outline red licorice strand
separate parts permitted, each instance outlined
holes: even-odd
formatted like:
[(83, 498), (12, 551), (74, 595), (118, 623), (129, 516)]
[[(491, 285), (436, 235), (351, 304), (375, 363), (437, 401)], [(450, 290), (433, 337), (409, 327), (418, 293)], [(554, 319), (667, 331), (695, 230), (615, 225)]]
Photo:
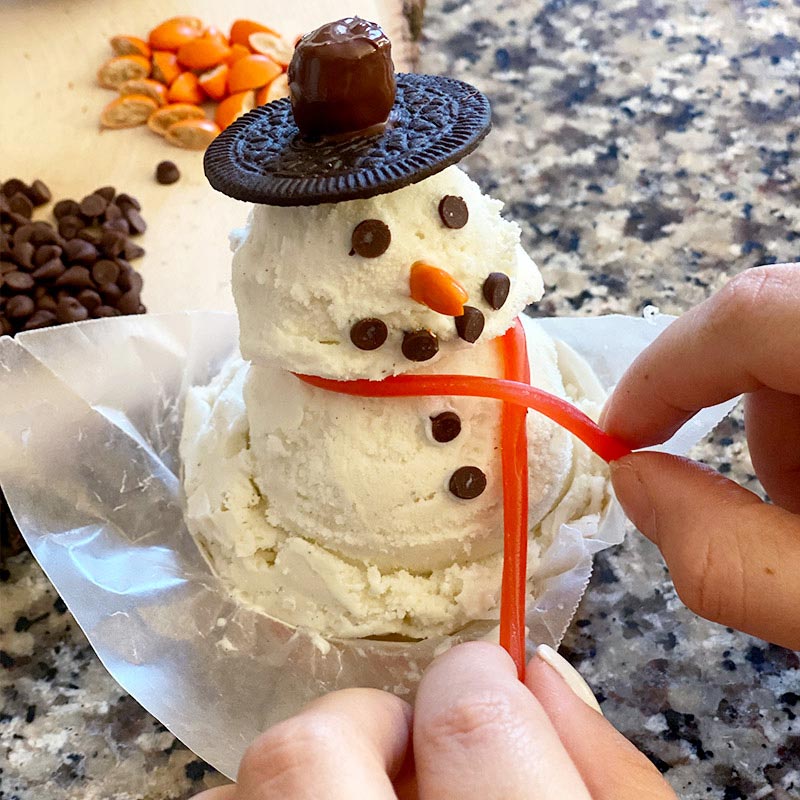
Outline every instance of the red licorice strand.
[(299, 379), (312, 386), (343, 394), (364, 397), (455, 396), (469, 396), (500, 400), (535, 410), (563, 427), (587, 445), (594, 453), (607, 462), (611, 462), (631, 453), (631, 449), (620, 440), (606, 433), (585, 414), (565, 400), (538, 388), (515, 381), (479, 376), (440, 374), (427, 374), (390, 376), (379, 381), (363, 380), (341, 381), (308, 375), (296, 374)]
[[(501, 454), (503, 478), (504, 532), (504, 549), (500, 613), (500, 645), (508, 652), (515, 664), (519, 680), (524, 682), (526, 661), (526, 626), (528, 515), (528, 461), (526, 424), (527, 408), (504, 401), (502, 415)], [(521, 323), (518, 319), (514, 326), (501, 338), (504, 378), (526, 384), (531, 382), (525, 335)]]

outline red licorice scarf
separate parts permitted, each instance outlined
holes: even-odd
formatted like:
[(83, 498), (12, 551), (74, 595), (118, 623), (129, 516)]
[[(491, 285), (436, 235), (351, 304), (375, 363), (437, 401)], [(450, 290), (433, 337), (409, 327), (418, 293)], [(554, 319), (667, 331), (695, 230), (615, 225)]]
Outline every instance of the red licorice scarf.
[(531, 386), (525, 334), (521, 321), (518, 317), (514, 325), (502, 336), (503, 380), (481, 376), (437, 374), (406, 374), (388, 377), (380, 381), (362, 380), (342, 381), (297, 374), (298, 378), (310, 385), (343, 394), (366, 397), (437, 396), (466, 396), (490, 398), (502, 401), (501, 454), (503, 483), (504, 551), (500, 615), (500, 644), (508, 651), (515, 663), (520, 681), (525, 679), (525, 615), (528, 524), (528, 472), (526, 418), (528, 408), (538, 411), (569, 431), (608, 463), (632, 452), (623, 442), (607, 434), (588, 417), (567, 401)]

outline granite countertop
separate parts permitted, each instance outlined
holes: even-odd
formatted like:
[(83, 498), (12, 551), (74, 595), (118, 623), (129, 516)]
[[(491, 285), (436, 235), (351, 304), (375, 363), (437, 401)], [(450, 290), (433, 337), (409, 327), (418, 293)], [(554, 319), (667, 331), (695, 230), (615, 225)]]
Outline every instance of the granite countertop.
[[(492, 99), (496, 124), (490, 140), (467, 161), (470, 172), (486, 190), (507, 202), (507, 213), (523, 225), (525, 245), (543, 270), (548, 292), (534, 313), (593, 315), (612, 312), (636, 314), (648, 303), (677, 314), (708, 296), (731, 276), (752, 265), (795, 259), (800, 230), (795, 149), (799, 126), (800, 7), (785, 0), (588, 0), (584, 2), (520, 0), (433, 0), (427, 7), (419, 69), (462, 77), (479, 85)], [(680, 604), (656, 549), (635, 533), (620, 548), (604, 552), (562, 650), (594, 686), (607, 717), (656, 763), (682, 798), (798, 798), (800, 791), (800, 659), (797, 654), (697, 618)], [(0, 573), (0, 658), (3, 704), (0, 713), (0, 796), (5, 800), (162, 800), (185, 797), (224, 780), (189, 752), (108, 677), (59, 598), (29, 555), (10, 560)], [(739, 415), (732, 416), (693, 454), (757, 492)]]

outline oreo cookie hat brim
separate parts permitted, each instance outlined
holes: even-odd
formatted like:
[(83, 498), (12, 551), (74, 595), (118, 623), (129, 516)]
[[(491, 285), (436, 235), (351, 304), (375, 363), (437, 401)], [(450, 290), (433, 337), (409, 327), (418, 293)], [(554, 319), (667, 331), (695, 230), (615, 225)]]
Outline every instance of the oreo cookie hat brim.
[(491, 112), (488, 100), (478, 89), (462, 81), (432, 75), (398, 74), (395, 103), (385, 128), (381, 133), (337, 141), (332, 140), (310, 141), (302, 138), (293, 118), (289, 98), (277, 100), (255, 109), (242, 116), (214, 140), (207, 150), (204, 159), (205, 174), (215, 189), (238, 200), (268, 205), (285, 206), (312, 205), (373, 197), (420, 181), (457, 162), (473, 150), (490, 130)]

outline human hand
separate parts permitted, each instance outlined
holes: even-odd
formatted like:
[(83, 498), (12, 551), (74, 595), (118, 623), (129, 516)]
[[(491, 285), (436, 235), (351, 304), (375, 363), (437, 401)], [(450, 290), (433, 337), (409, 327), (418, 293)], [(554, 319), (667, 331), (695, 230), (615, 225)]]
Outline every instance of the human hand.
[(474, 641), (451, 649), (432, 664), (421, 681), (413, 714), (408, 704), (389, 693), (367, 689), (342, 690), (317, 699), (294, 717), (271, 728), (252, 744), (241, 762), (237, 785), (214, 789), (196, 796), (193, 800), (292, 800), (324, 798), (328, 800), (440, 799), (479, 800), (677, 800), (657, 769), (604, 719), (588, 686), (566, 661), (549, 648), (541, 648), (530, 663), (525, 684), (519, 683), (512, 659), (496, 645)]
[(638, 448), (663, 442), (699, 410), (745, 393), (745, 428), (754, 469), (775, 505), (771, 505), (706, 466), (684, 459), (657, 453), (635, 453), (613, 464), (610, 471), (617, 496), (636, 527), (659, 547), (670, 570), (679, 597), (697, 614), (792, 649), (800, 649), (800, 466), (800, 263), (750, 269), (736, 277), (721, 291), (674, 322), (628, 369), (608, 402), (601, 422), (605, 430)]

